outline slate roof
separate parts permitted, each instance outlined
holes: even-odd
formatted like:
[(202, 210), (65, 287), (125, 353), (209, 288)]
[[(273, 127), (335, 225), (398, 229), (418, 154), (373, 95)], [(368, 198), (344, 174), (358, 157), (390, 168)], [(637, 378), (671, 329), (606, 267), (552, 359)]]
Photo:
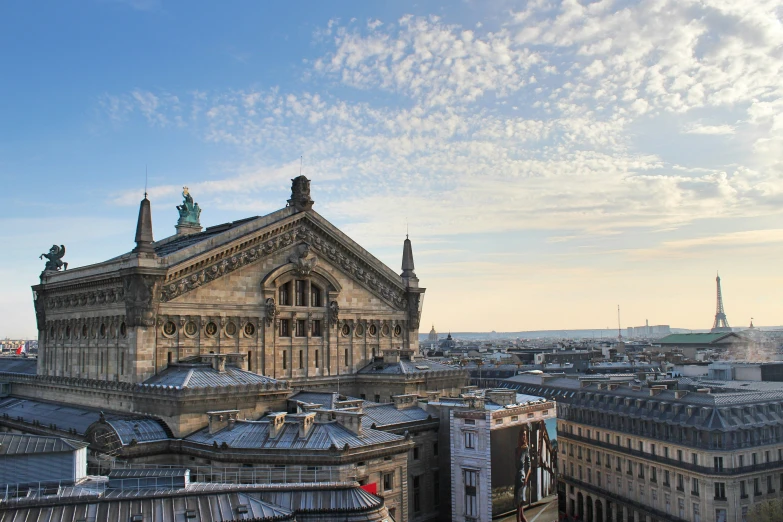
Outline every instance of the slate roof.
[(231, 229), (258, 218), (258, 216), (254, 216), (231, 222), (225, 223), (208, 227), (202, 232), (176, 237), (172, 240), (163, 242), (154, 245), (155, 253), (160, 257), (168, 255), (192, 245), (211, 238)]
[(339, 400), (339, 395), (335, 392), (322, 392), (300, 391), (288, 398), (289, 401), (300, 402), (312, 404), (319, 404), (325, 409), (334, 409), (336, 400)]
[(358, 435), (336, 422), (314, 422), (306, 438), (299, 438), (299, 422), (286, 420), (281, 432), (273, 440), (269, 436), (270, 421), (266, 419), (258, 421), (237, 421), (232, 430), (226, 428), (211, 435), (207, 427), (185, 438), (186, 441), (209, 445), (227, 443), (229, 447), (243, 449), (283, 449), (328, 450), (333, 446), (341, 449), (348, 445), (350, 449), (401, 441), (404, 437), (372, 429), (363, 429), (363, 435)]
[(231, 386), (239, 386), (251, 384), (277, 384), (277, 380), (227, 365), (224, 372), (218, 372), (210, 364), (200, 363), (172, 363), (165, 369), (142, 383), (149, 386), (171, 386), (177, 388), (209, 388)]
[[(675, 389), (665, 389), (652, 396), (648, 384), (637, 381), (619, 385), (615, 390), (599, 389), (597, 381), (586, 385), (576, 379), (555, 378), (542, 383), (542, 375), (519, 375), (504, 381), (505, 386), (530, 393), (536, 391), (580, 408), (615, 413), (630, 417), (642, 418), (705, 429), (733, 429), (752, 428), (783, 424), (783, 383), (743, 383), (736, 381), (699, 380), (686, 378), (676, 379), (678, 390), (688, 392), (677, 398)], [(712, 393), (700, 393), (695, 390), (709, 388)], [(650, 381), (649, 385), (655, 385), (655, 381)]]
[(2, 433), (0, 436), (0, 455), (10, 456), (11, 455), (25, 455), (51, 453), (72, 452), (88, 446), (88, 444), (83, 442), (56, 437), (40, 436), (21, 434)]

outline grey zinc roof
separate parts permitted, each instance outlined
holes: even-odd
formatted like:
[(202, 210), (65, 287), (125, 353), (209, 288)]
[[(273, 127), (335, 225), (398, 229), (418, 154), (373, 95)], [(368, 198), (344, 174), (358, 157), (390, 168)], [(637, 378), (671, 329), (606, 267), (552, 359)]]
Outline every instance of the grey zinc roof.
[(336, 422), (314, 422), (306, 438), (299, 438), (299, 422), (285, 420), (283, 430), (273, 439), (269, 438), (270, 423), (266, 420), (259, 421), (237, 421), (232, 430), (227, 428), (210, 435), (208, 427), (189, 436), (184, 440), (209, 445), (227, 443), (231, 448), (250, 449), (292, 449), (327, 450), (332, 447), (343, 448), (346, 444), (350, 448), (355, 448), (401, 441), (404, 437), (372, 429), (364, 429), (362, 435), (358, 435)]
[(0, 435), (0, 455), (21, 455), (50, 453), (71, 452), (88, 446), (87, 443), (57, 437), (39, 436), (20, 434), (4, 433)]
[(134, 438), (138, 443), (150, 442), (169, 439), (168, 434), (163, 425), (158, 421), (154, 419), (145, 418), (143, 419), (116, 419), (106, 420), (107, 424), (111, 425), (119, 437), (123, 445), (129, 445)]
[[(160, 496), (138, 495), (133, 497), (92, 499), (82, 499), (77, 498), (55, 505), (27, 505), (7, 508), (0, 511), (0, 522), (14, 522), (20, 520), (27, 522), (49, 522), (55, 520), (62, 522), (75, 522), (79, 520), (121, 521), (130, 521), (134, 515), (143, 514), (143, 522), (173, 522), (186, 519), (186, 512), (193, 511), (197, 517), (193, 519), (203, 522), (223, 522), (245, 520), (268, 521), (277, 521), (296, 520), (290, 510), (266, 502), (246, 493), (229, 491), (194, 495), (180, 495)], [(244, 506), (248, 512), (240, 514), (238, 510), (239, 506)]]
[(0, 372), (18, 373), (34, 375), (37, 373), (37, 358), (9, 357), (0, 357)]
[(171, 365), (161, 372), (145, 381), (144, 384), (152, 386), (170, 386), (182, 388), (206, 388), (228, 386), (236, 386), (252, 384), (268, 384), (277, 383), (277, 380), (231, 366), (226, 366), (225, 372), (218, 372), (210, 364), (194, 363), (182, 363)]
[(336, 401), (338, 400), (339, 395), (335, 392), (321, 392), (301, 391), (289, 397), (288, 401), (295, 401), (312, 404), (319, 404), (325, 409), (333, 409)]
[(413, 361), (403, 360), (387, 363), (375, 362), (371, 363), (359, 370), (358, 373), (367, 374), (420, 374), (437, 371), (452, 371), (460, 369), (435, 361), (426, 359)]
[(362, 427), (369, 427), (373, 425), (379, 426), (387, 426), (421, 421), (431, 419), (431, 415), (420, 407), (414, 407), (398, 409), (391, 403), (366, 406), (363, 409)]
[(383, 503), (382, 499), (358, 487), (331, 489), (309, 489), (301, 491), (290, 490), (270, 491), (264, 491), (258, 494), (263, 500), (286, 508), (294, 512), (322, 512), (326, 513), (338, 511), (355, 512), (367, 511), (374, 508), (380, 508)]
[[(89, 426), (100, 420), (101, 410), (11, 397), (0, 399), (0, 416), (7, 415), (10, 420), (17, 420), (20, 416), (26, 423), (31, 424), (36, 421), (46, 428), (54, 424), (59, 431), (72, 431), (80, 435), (85, 435)], [(107, 422), (112, 425), (121, 437), (134, 432), (134, 426), (138, 423), (142, 436), (130, 436), (124, 443), (129, 443), (132, 438), (136, 438), (138, 442), (153, 440), (162, 433), (167, 438), (165, 426), (158, 421), (150, 418), (110, 413), (106, 413), (104, 417)]]

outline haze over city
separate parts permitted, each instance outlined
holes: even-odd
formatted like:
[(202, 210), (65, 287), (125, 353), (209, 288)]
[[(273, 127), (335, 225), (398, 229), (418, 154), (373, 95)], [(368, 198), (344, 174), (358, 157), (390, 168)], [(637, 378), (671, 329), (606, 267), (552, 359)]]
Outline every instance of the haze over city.
[(53, 244), (66, 244), (69, 268), (100, 262), (131, 250), (146, 170), (155, 239), (173, 234), (183, 185), (201, 206), (204, 227), (280, 209), (300, 169), (311, 181), (316, 210), (390, 267), (399, 270), (403, 239), (409, 231), (421, 286), (427, 288), (421, 331), (505, 331), (617, 327), (617, 305), (621, 304), (623, 325), (664, 324), (682, 328), (710, 329), (715, 310), (715, 274), (720, 271), (727, 314), (733, 326), (777, 325), (783, 311), (779, 262), (783, 254), (781, 154), (782, 34), (777, 2), (482, 2), (339, 2), (198, 4), (149, 0), (100, 0), (39, 5), (9, 1), (0, 6), (0, 52), (4, 81), (0, 83), (0, 176), (5, 181), (0, 200), (0, 236), (5, 247), (0, 269), (0, 336), (36, 337), (31, 291), (44, 265), (37, 257)]

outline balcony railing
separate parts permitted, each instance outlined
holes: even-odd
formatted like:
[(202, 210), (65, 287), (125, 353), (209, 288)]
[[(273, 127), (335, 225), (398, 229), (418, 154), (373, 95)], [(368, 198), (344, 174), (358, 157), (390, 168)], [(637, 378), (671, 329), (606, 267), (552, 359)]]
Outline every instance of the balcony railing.
[(584, 443), (629, 455), (657, 462), (664, 465), (700, 473), (712, 475), (733, 475), (780, 469), (783, 469), (783, 461), (780, 460), (739, 467), (729, 468), (725, 467), (717, 469), (713, 466), (703, 466), (694, 464), (628, 448), (605, 442), (576, 435), (559, 430), (557, 432), (558, 438), (562, 438)]

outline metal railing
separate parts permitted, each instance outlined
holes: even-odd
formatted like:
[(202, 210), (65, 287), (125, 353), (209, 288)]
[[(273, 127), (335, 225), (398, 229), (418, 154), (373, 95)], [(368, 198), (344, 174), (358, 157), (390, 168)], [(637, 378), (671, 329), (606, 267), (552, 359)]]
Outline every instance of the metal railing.
[(304, 483), (319, 482), (337, 482), (351, 479), (354, 477), (341, 476), (339, 468), (328, 466), (280, 466), (226, 467), (206, 466), (133, 464), (121, 462), (116, 462), (113, 469), (178, 469), (186, 468), (190, 470), (190, 482), (238, 484)]
[(739, 467), (728, 468), (730, 467), (715, 468), (714, 466), (703, 466), (694, 464), (690, 462), (677, 460), (622, 446), (595, 439), (590, 439), (559, 430), (557, 430), (558, 438), (563, 438), (567, 440), (572, 440), (633, 456), (657, 462), (669, 466), (704, 474), (713, 475), (732, 475), (764, 471), (773, 470), (783, 468), (783, 460), (772, 461)]

